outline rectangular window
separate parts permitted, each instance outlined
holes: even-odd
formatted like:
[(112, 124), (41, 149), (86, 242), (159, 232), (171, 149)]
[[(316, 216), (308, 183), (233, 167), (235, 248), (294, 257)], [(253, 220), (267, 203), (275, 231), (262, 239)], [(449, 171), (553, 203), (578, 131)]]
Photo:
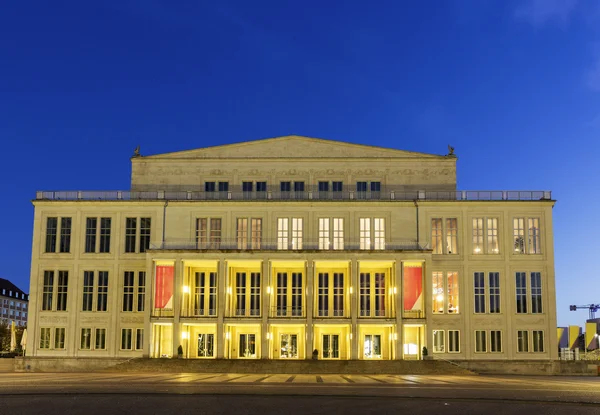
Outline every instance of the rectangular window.
[(245, 193), (251, 193), (253, 190), (253, 184), (254, 183), (245, 181), (243, 182), (242, 183), (242, 191)]
[(375, 193), (379, 193), (381, 190), (381, 182), (371, 182), (370, 185), (370, 189), (373, 197)]
[(61, 350), (65, 348), (65, 337), (66, 329), (64, 328), (55, 328), (54, 346), (54, 350), (55, 349)]
[(94, 271), (84, 271), (83, 294), (82, 311), (93, 311), (93, 301), (94, 279)]
[(478, 353), (482, 353), (487, 352), (487, 346), (486, 331), (484, 330), (476, 330), (475, 333), (475, 351)]
[(198, 357), (214, 357), (214, 334), (210, 333), (198, 333)]
[(366, 199), (367, 195), (367, 182), (357, 182), (356, 185), (356, 195), (357, 199)]
[(304, 187), (304, 182), (294, 182), (294, 191), (297, 193), (303, 193), (304, 191), (305, 185)]
[(209, 243), (210, 249), (219, 249), (221, 240), (221, 228), (222, 222), (220, 218), (211, 218), (210, 221), (209, 239), (210, 245)]
[(436, 353), (441, 353), (445, 352), (445, 334), (444, 330), (433, 330), (433, 352)]
[(80, 349), (85, 350), (90, 350), (91, 348), (91, 328), (82, 328), (81, 331), (81, 336)]
[(524, 218), (513, 218), (513, 240), (514, 252), (518, 254), (525, 254), (525, 239), (524, 222)]
[(490, 352), (495, 353), (501, 353), (502, 351), (502, 340), (501, 331), (497, 330), (491, 330), (490, 333)]
[(136, 244), (137, 222), (137, 218), (126, 218), (125, 237), (125, 253), (136, 253)]
[(531, 278), (531, 313), (538, 314), (543, 312), (542, 307), (542, 291), (541, 272), (531, 272), (530, 276)]
[(51, 328), (46, 327), (42, 327), (40, 330), (40, 341), (39, 348), (42, 349), (50, 349), (50, 346)]
[(444, 272), (432, 272), (432, 297), (433, 313), (444, 313), (446, 312), (455, 314), (459, 312), (459, 291), (458, 272), (449, 272), (445, 273), (447, 279), (444, 279)]
[(243, 250), (247, 249), (248, 241), (248, 218), (238, 218), (237, 221), (236, 229), (237, 249), (241, 249)]
[(277, 250), (288, 250), (288, 241), (289, 233), (288, 222), (288, 218), (278, 218), (277, 237)]
[(541, 244), (540, 231), (539, 218), (528, 218), (528, 240), (529, 254), (541, 254)]
[(123, 296), (122, 311), (129, 312), (133, 311), (134, 291), (134, 287), (135, 273), (132, 271), (124, 271), (123, 290)]
[(326, 335), (322, 335), (322, 342), (323, 346), (322, 357), (324, 359), (339, 359), (339, 335), (331, 334)]
[(220, 193), (225, 193), (229, 191), (229, 183), (227, 182), (219, 182), (218, 184), (218, 188)]
[(487, 218), (487, 243), (486, 252), (489, 254), (499, 254), (498, 229), (498, 218)]
[[(45, 252), (52, 253), (56, 252), (57, 229), (58, 225), (58, 217), (48, 217), (46, 224), (46, 235)], [(49, 344), (48, 347), (49, 349)]]
[(303, 289), (302, 280), (302, 273), (296, 273), (278, 272), (276, 282), (277, 282), (276, 293), (276, 315), (279, 316), (295, 317), (303, 315), (302, 304), (302, 293)]
[(68, 280), (68, 271), (58, 271), (58, 277), (57, 298), (57, 302), (56, 311), (66, 311), (67, 309)]
[(106, 348), (106, 329), (104, 328), (96, 328), (95, 331), (95, 349), (98, 350), (105, 350)]
[(475, 305), (474, 312), (477, 313), (486, 313), (485, 296), (485, 277), (483, 272), (474, 272), (474, 307)]
[(483, 218), (473, 218), (472, 223), (472, 236), (473, 254), (480, 254), (484, 253), (483, 246), (483, 237), (484, 233), (483, 224)]
[(448, 333), (448, 352), (451, 353), (459, 353), (460, 351), (460, 347), (459, 338), (460, 340), (459, 331), (457, 330), (449, 330)]
[(258, 192), (262, 192), (266, 193), (267, 191), (267, 182), (263, 182), (265, 181), (261, 182), (256, 182), (256, 191)]
[(360, 273), (360, 280), (359, 294), (360, 302), (360, 316), (365, 317), (386, 317), (386, 301), (385, 290), (386, 282), (385, 273)]
[(135, 349), (138, 350), (143, 350), (143, 346), (144, 344), (143, 339), (144, 329), (139, 328), (137, 329), (136, 330), (136, 340)]
[(51, 311), (53, 308), (53, 301), (54, 279), (54, 271), (44, 271), (43, 293), (42, 304), (42, 311)]
[(292, 224), (291, 247), (291, 249), (297, 250), (301, 250), (303, 247), (303, 218), (291, 218)]
[(92, 253), (96, 252), (96, 246), (97, 224), (97, 218), (86, 218), (86, 227), (85, 250), (86, 253)]
[(146, 252), (150, 248), (151, 230), (151, 218), (140, 218), (140, 230), (139, 245), (140, 253)]
[(374, 250), (381, 250), (385, 249), (385, 227), (383, 218), (373, 218), (373, 223), (374, 233), (373, 237), (374, 243)]
[(283, 182), (280, 182), (280, 191), (283, 192), (290, 192), (291, 190), (291, 182), (287, 181)]
[(500, 281), (499, 272), (489, 272), (488, 277), (489, 275), (489, 308), (490, 306), (489, 313), (501, 313), (500, 292)]
[(328, 192), (329, 192), (329, 182), (319, 181), (318, 184), (318, 189), (320, 196), (321, 194), (324, 196), (319, 198), (324, 198), (326, 197)]
[(196, 218), (196, 243), (197, 249), (219, 249), (221, 241), (221, 230), (222, 222), (221, 218)]
[(318, 246), (319, 250), (330, 250), (330, 218), (319, 218), (318, 242)]
[(364, 342), (363, 346), (364, 352), (364, 358), (372, 358), (379, 359), (382, 357), (381, 350), (381, 335), (368, 334), (364, 336)]
[(205, 192), (215, 192), (216, 188), (216, 183), (214, 182), (205, 182)]
[(251, 218), (251, 222), (250, 245), (250, 249), (261, 249), (262, 235), (262, 218)]
[(236, 231), (237, 249), (260, 249), (262, 237), (262, 218), (238, 218), (237, 221)]
[(459, 313), (459, 291), (458, 272), (448, 272), (447, 275), (448, 304), (448, 313)]
[(124, 328), (122, 329), (121, 342), (121, 350), (132, 350), (132, 329), (130, 328)]
[(442, 247), (443, 249), (442, 242), (442, 218), (431, 218), (431, 233), (432, 231), (431, 237), (433, 254), (443, 254)]
[(138, 274), (138, 278), (137, 305), (137, 311), (142, 313), (145, 309), (145, 279), (146, 274), (145, 271), (139, 271)]
[(544, 352), (544, 332), (540, 330), (534, 330), (533, 329), (532, 334), (533, 352)]
[[(100, 222), (97, 218), (91, 218), (87, 217), (86, 220), (85, 253), (94, 253), (96, 252), (105, 253), (111, 252), (110, 251), (111, 218), (100, 218)], [(100, 233), (98, 238), (98, 223), (100, 223)]]
[(526, 276), (526, 272), (516, 272), (516, 313), (527, 313), (527, 295)]
[(340, 317), (344, 316), (344, 304), (345, 300), (344, 295), (344, 273), (318, 273), (318, 294), (317, 298), (318, 316), (323, 317)]
[(344, 218), (333, 218), (333, 250), (344, 250)]
[(108, 271), (99, 271), (98, 274), (97, 299), (96, 307), (96, 311), (107, 311), (108, 287)]
[(60, 245), (59, 250), (61, 253), (66, 253), (70, 252), (71, 234), (71, 223), (72, 221), (70, 217), (61, 217), (60, 241)]
[[(333, 181), (332, 184), (332, 191), (342, 193), (343, 191), (343, 182), (341, 181)], [(335, 199), (335, 194), (334, 197)]]
[(445, 299), (444, 276), (444, 272), (432, 272), (432, 297), (433, 313), (444, 313), (445, 307)]
[(99, 252), (104, 253), (110, 253), (111, 225), (111, 218), (101, 218), (100, 223), (100, 235)]
[(194, 316), (216, 316), (217, 275), (217, 272), (196, 272), (194, 282)]
[(446, 221), (446, 252), (449, 254), (458, 254), (458, 239), (457, 218), (447, 218)]
[(528, 352), (529, 350), (528, 331), (524, 330), (521, 330), (517, 331), (517, 351), (520, 352)]
[(247, 274), (244, 272), (238, 272), (235, 279), (236, 287), (236, 295), (235, 316), (260, 316), (261, 312), (260, 307), (260, 293), (261, 281), (260, 283), (261, 274), (257, 272), (250, 273), (250, 278), (247, 278)]
[(371, 250), (371, 242), (370, 238), (371, 234), (371, 230), (370, 228), (371, 222), (369, 218), (360, 218), (359, 223), (360, 228), (359, 229), (359, 234), (360, 250)]

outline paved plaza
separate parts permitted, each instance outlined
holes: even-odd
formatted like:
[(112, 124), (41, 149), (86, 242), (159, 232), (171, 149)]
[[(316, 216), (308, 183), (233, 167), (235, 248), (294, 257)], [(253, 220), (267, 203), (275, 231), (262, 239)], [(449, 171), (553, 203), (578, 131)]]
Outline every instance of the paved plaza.
[(123, 373), (96, 372), (92, 373), (6, 373), (0, 380), (0, 406), (10, 414), (47, 415), (84, 412), (89, 415), (112, 413), (126, 413), (229, 414), (277, 414), (395, 413), (404, 410), (410, 413), (463, 414), (494, 413), (592, 414), (600, 412), (600, 377), (455, 376), (379, 375), (320, 375), (184, 373), (179, 374)]

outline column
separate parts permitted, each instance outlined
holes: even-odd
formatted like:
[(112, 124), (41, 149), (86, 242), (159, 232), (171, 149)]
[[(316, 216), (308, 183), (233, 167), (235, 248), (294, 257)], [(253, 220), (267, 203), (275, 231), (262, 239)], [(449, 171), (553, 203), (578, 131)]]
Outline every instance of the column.
[(173, 321), (172, 339), (173, 349), (172, 356), (174, 357), (178, 355), (178, 347), (183, 344), (181, 337), (180, 317), (183, 278), (183, 263), (181, 259), (177, 258), (174, 265), (174, 275), (173, 298), (173, 310), (174, 314)]
[(305, 359), (311, 359), (314, 348), (314, 335), (313, 324), (314, 302), (314, 261), (307, 260), (306, 265), (306, 281), (305, 302), (306, 316), (305, 339)]
[(350, 297), (351, 325), (351, 351), (350, 360), (358, 360), (358, 304), (357, 298), (359, 290), (358, 281), (359, 264), (356, 259), (352, 259), (350, 265), (352, 294), (351, 292)]
[(402, 315), (404, 307), (403, 304), (403, 295), (402, 272), (403, 262), (398, 260), (395, 264), (394, 273), (394, 285), (396, 288), (396, 294), (394, 295), (396, 308), (396, 339), (394, 342), (396, 359), (399, 360), (403, 358), (403, 336)]
[(270, 281), (271, 281), (270, 274), (270, 261), (266, 260), (263, 260), (261, 266), (261, 324), (260, 337), (261, 335), (260, 344), (260, 359), (269, 359), (269, 348), (271, 347), (271, 343), (267, 337), (269, 332), (268, 328), (269, 309), (270, 309), (272, 293), (269, 293)]
[(215, 336), (217, 349), (216, 354), (216, 359), (223, 359), (225, 355), (225, 342), (226, 342), (224, 326), (224, 319), (229, 297), (227, 293), (228, 277), (227, 263), (223, 257), (221, 257), (217, 265), (217, 273), (218, 271), (217, 280), (217, 328)]

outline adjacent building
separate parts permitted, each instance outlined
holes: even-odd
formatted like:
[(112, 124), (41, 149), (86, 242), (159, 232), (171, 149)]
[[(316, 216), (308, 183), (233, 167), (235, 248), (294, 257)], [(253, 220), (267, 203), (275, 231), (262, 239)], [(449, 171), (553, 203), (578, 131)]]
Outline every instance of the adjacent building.
[(552, 213), (554, 202), (549, 191), (460, 191), (456, 189), (456, 156), (427, 154), (296, 136), (276, 138), (142, 157), (137, 149), (131, 160), (131, 189), (126, 191), (41, 191), (36, 194), (31, 276), (29, 329), (32, 356), (174, 357), (182, 350), (184, 358), (276, 359), (420, 359), (426, 354), (445, 359), (557, 359), (557, 344)]
[(13, 321), (17, 327), (22, 327), (26, 326), (27, 322), (28, 305), (29, 297), (26, 293), (21, 290), (8, 280), (0, 277), (0, 322), (7, 325), (12, 325)]

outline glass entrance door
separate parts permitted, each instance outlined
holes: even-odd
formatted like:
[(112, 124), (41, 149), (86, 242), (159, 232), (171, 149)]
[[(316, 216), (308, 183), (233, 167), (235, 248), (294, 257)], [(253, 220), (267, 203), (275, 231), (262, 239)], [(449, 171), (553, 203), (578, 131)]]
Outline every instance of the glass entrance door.
[(381, 352), (381, 335), (364, 335), (364, 358), (370, 358), (381, 359), (382, 355)]
[(198, 357), (214, 357), (214, 334), (207, 334), (203, 333), (198, 335)]
[(256, 358), (256, 338), (255, 334), (239, 334), (239, 358)]
[(322, 336), (322, 343), (323, 347), (322, 356), (323, 359), (339, 359), (339, 335), (335, 334), (327, 334)]
[(298, 358), (297, 339), (297, 334), (280, 334), (280, 358)]

